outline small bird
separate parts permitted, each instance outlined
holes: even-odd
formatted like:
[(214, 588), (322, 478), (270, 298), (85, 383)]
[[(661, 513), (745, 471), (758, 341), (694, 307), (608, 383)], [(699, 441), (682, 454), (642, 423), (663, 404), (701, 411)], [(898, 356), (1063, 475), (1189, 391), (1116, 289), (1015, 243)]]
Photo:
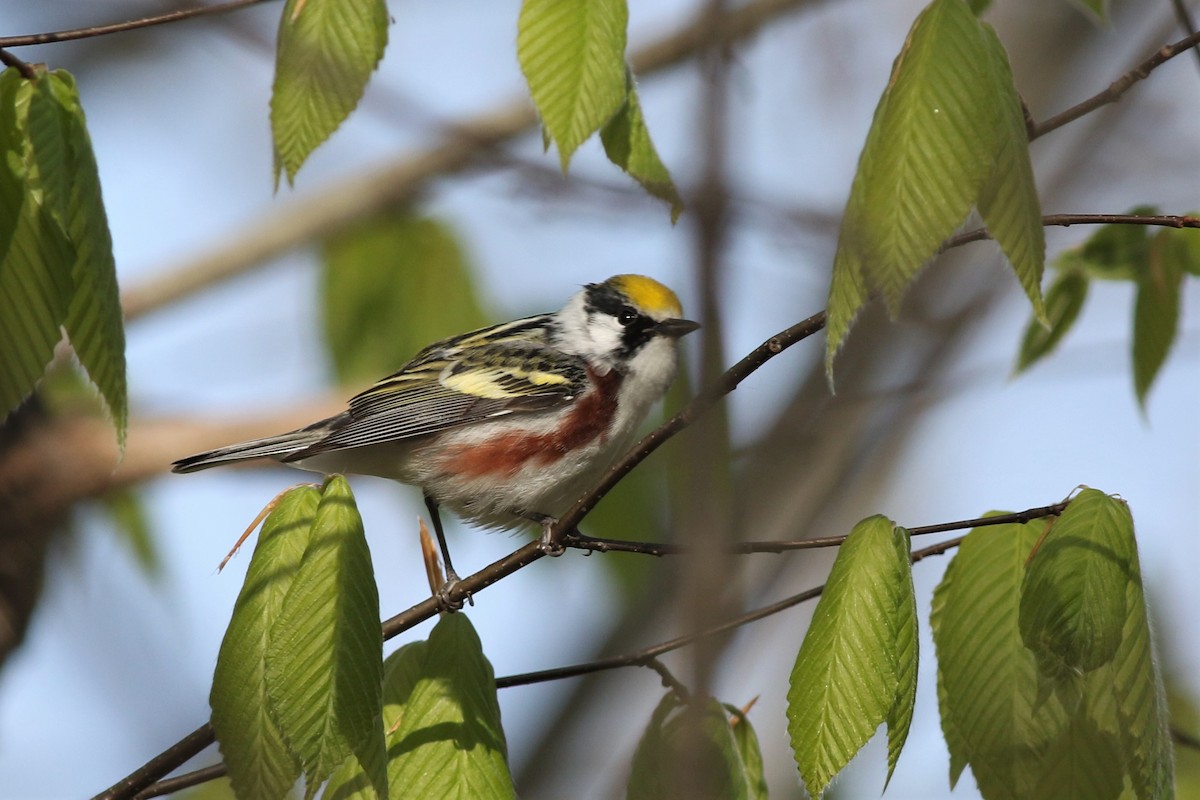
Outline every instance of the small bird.
[(542, 525), (542, 547), (549, 552), (549, 530), (556, 520), (629, 446), (652, 405), (662, 398), (677, 372), (678, 340), (701, 326), (684, 318), (676, 293), (652, 278), (625, 273), (584, 287), (557, 312), (523, 318), (446, 338), (427, 346), (398, 371), (352, 398), (346, 411), (291, 432), (245, 442), (190, 456), (174, 463), (173, 472), (185, 473), (261, 457), (320, 473), (348, 473), (381, 476), (421, 488), (432, 519), (448, 575), (439, 597), (459, 580), (449, 557), (438, 509), (444, 505), (464, 519), (486, 527), (511, 528), (528, 521)]

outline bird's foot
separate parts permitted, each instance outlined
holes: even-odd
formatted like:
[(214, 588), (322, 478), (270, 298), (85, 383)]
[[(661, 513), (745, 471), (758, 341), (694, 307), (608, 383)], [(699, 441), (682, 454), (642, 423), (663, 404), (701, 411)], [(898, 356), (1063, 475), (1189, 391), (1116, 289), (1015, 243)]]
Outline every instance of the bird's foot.
[(433, 594), (440, 612), (449, 613), (459, 611), (464, 607), (464, 603), (474, 606), (473, 597), (469, 592), (462, 593), (457, 597), (452, 597), (453, 590), (460, 582), (460, 577), (450, 568), (441, 587)]

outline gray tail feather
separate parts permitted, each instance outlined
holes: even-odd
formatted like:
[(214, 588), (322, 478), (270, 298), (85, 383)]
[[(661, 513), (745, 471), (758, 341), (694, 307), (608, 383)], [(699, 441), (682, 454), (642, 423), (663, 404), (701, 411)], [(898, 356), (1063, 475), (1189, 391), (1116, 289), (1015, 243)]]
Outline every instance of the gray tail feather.
[(311, 430), (299, 430), (288, 433), (239, 443), (186, 457), (173, 463), (172, 471), (178, 473), (189, 473), (225, 464), (260, 458), (281, 458), (298, 452), (310, 446), (320, 439), (321, 435)]

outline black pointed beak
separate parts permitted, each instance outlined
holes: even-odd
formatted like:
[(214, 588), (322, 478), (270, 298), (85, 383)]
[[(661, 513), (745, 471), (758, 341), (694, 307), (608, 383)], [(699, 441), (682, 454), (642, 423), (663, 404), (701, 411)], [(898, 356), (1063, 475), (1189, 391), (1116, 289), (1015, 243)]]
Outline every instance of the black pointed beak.
[(680, 338), (700, 328), (700, 323), (691, 320), (672, 318), (661, 321), (655, 326), (655, 330), (658, 334), (672, 338)]

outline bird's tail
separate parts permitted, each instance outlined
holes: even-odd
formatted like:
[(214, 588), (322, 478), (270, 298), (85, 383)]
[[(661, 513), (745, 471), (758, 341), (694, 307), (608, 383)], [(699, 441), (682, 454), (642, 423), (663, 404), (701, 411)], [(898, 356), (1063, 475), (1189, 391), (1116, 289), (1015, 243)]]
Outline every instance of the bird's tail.
[(178, 473), (189, 473), (225, 464), (260, 458), (273, 458), (281, 460), (287, 456), (302, 451), (321, 439), (324, 434), (323, 431), (307, 428), (283, 434), (239, 443), (189, 456), (173, 463), (172, 471)]

